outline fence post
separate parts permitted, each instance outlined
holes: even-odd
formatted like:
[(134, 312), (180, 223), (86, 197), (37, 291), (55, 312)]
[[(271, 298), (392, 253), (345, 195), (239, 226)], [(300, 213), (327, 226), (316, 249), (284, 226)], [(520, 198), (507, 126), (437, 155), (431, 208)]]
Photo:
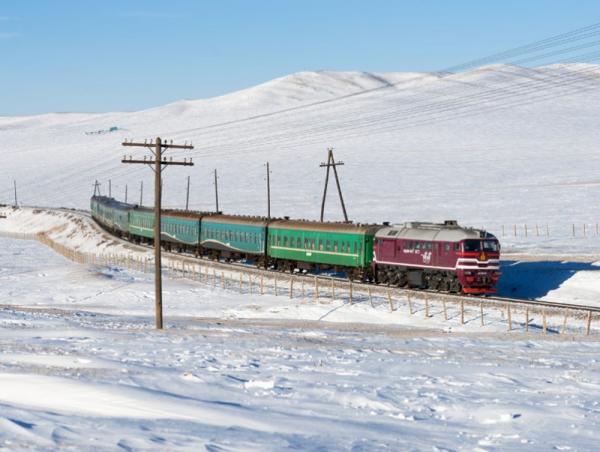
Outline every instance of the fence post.
[(349, 291), (349, 302), (351, 306), (353, 303), (353, 284), (352, 280), (350, 280)]
[(511, 304), (507, 303), (507, 317), (508, 327), (508, 331), (511, 331), (512, 329), (512, 318), (510, 305)]
[(277, 275), (275, 273), (274, 280), (274, 292), (275, 296), (279, 296), (278, 295)]
[(262, 273), (261, 272), (260, 279), (260, 294), (263, 295), (264, 295), (264, 277)]
[(293, 288), (294, 278), (293, 274), (290, 278), (290, 283), (289, 298), (292, 299), (293, 297)]
[(221, 281), (222, 289), (225, 289), (226, 287), (226, 282), (224, 272), (223, 270), (221, 273)]
[(305, 282), (304, 278), (301, 278), (301, 292), (302, 298), (305, 298)]
[(461, 320), (461, 324), (464, 324), (464, 301), (462, 298), (460, 301)]
[[(393, 312), (394, 310), (393, 302), (392, 301), (390, 289), (388, 289), (387, 292), (388, 300), (390, 308), (390, 312)], [(369, 289), (369, 297), (370, 295), (370, 287)], [(372, 299), (371, 301), (371, 306), (372, 304)]]
[(446, 300), (445, 298), (442, 298), (443, 307), (444, 317), (445, 321), (449, 320), (448, 319), (447, 311)]
[(562, 330), (561, 329), (561, 334), (565, 334), (566, 333), (566, 329), (567, 321), (568, 312), (569, 311), (565, 310), (563, 321)]
[(248, 274), (248, 282), (249, 292), (252, 296), (253, 291), (252, 276), (253, 276), (252, 274)]
[(528, 235), (528, 231), (527, 224), (524, 225), (525, 237), (529, 236)]
[(587, 321), (586, 330), (586, 335), (590, 335), (591, 325), (592, 315), (592, 311), (588, 311)]
[(243, 284), (242, 278), (243, 276), (241, 271), (239, 274), (240, 290), (240, 292), (242, 292)]
[(529, 320), (529, 308), (530, 307), (526, 306), (525, 317), (525, 326), (526, 332), (528, 332)]
[(428, 294), (425, 294), (425, 318), (429, 318), (429, 301)]
[(574, 238), (575, 236), (575, 224), (572, 224), (572, 234)]
[(318, 301), (319, 297), (319, 290), (318, 277), (316, 276), (314, 277), (315, 291), (314, 296), (316, 301)]
[(542, 308), (543, 327), (543, 333), (545, 334), (547, 333), (547, 329), (546, 314), (545, 308)]
[(331, 291), (332, 295), (331, 296), (333, 301), (335, 298), (335, 292), (334, 279), (335, 278), (331, 277)]
[(548, 238), (549, 236), (549, 226), (550, 225), (546, 224), (546, 234)]
[(407, 298), (409, 309), (410, 316), (411, 315), (413, 315), (413, 312), (411, 299), (410, 292), (407, 293)]
[(372, 294), (371, 287), (368, 287), (368, 295), (370, 304), (373, 309), (374, 307), (372, 299)]
[(484, 316), (483, 303), (484, 302), (480, 301), (480, 325), (483, 326), (484, 326)]

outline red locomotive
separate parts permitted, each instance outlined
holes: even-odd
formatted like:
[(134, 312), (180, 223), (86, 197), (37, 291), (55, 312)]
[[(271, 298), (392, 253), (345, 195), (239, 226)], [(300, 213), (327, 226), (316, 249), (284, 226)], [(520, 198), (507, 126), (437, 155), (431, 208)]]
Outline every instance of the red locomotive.
[(453, 292), (462, 292), (470, 294), (482, 294), (495, 293), (495, 287), (500, 275), (500, 245), (496, 237), (486, 231), (461, 227), (454, 221), (447, 221), (442, 224), (414, 222), (395, 226), (387, 226), (378, 230), (375, 236), (373, 267), (376, 282), (393, 285), (414, 287)]

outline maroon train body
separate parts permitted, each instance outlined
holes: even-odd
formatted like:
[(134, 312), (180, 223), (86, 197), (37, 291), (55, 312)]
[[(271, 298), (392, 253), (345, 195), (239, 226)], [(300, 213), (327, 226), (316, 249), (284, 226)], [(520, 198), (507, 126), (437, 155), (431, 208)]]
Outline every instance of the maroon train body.
[(495, 287), (500, 275), (500, 245), (495, 236), (482, 230), (461, 227), (454, 221), (447, 221), (442, 224), (414, 222), (401, 225), (384, 227), (378, 230), (375, 236), (373, 264), (373, 272), (376, 282), (400, 286), (420, 287), (435, 290), (481, 294), (495, 293)]

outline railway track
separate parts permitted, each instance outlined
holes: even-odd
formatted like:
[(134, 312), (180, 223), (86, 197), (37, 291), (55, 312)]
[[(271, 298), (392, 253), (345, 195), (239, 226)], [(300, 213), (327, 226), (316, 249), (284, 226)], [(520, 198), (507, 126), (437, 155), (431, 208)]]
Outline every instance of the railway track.
[[(340, 293), (344, 292), (355, 295), (355, 300), (359, 294), (375, 297), (401, 299), (408, 298), (421, 303), (434, 302), (448, 302), (461, 305), (497, 308), (503, 310), (509, 310), (516, 307), (532, 312), (543, 312), (545, 316), (559, 315), (570, 316), (588, 319), (588, 333), (592, 317), (600, 313), (600, 307), (594, 306), (494, 296), (476, 296), (397, 287), (391, 286), (370, 284), (348, 280), (330, 275), (320, 275), (301, 273), (287, 273), (271, 270), (258, 268), (244, 263), (217, 261), (185, 254), (164, 251), (163, 256), (173, 262), (179, 262), (184, 270), (186, 266), (198, 266), (211, 268), (215, 272), (233, 272), (242, 273), (250, 276), (277, 279), (282, 283), (294, 285), (294, 281), (309, 286), (314, 285), (324, 291), (333, 288)], [(60, 211), (78, 216), (85, 219), (97, 231), (126, 246), (130, 249), (148, 252), (153, 246), (133, 243), (111, 234), (94, 221), (89, 212), (62, 208), (52, 209), (36, 207), (42, 209)]]

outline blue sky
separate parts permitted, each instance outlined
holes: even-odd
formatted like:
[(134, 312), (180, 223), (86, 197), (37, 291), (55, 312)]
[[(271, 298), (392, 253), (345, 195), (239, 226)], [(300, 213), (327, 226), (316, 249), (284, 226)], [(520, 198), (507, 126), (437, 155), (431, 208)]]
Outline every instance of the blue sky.
[(427, 71), (436, 70), (600, 21), (600, 1), (511, 0), (493, 1), (311, 0), (216, 0), (212, 1), (94, 0), (0, 0), (0, 115), (20, 115), (59, 111), (96, 111), (137, 110), (181, 99), (210, 97), (257, 84), (276, 77), (303, 70)]

